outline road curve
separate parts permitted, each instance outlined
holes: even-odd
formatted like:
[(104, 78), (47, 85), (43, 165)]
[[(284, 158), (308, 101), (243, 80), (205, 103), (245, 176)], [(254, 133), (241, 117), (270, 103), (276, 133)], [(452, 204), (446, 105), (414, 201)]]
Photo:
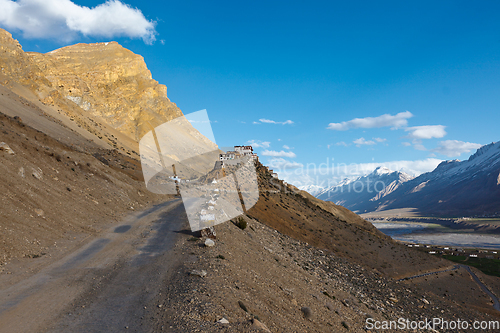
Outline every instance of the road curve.
[(410, 280), (416, 278), (427, 276), (440, 273), (451, 271), (458, 269), (460, 266), (461, 265), (456, 265), (451, 268), (443, 270), (429, 272), (416, 275), (399, 279), (395, 281), (399, 281)]
[(473, 279), (486, 294), (491, 298), (493, 302), (493, 306), (495, 310), (500, 311), (500, 302), (496, 295), (491, 292), (487, 286), (483, 284), (473, 271), (472, 271), (470, 267), (466, 265), (460, 265), (460, 267), (464, 268), (470, 274)]
[(188, 228), (187, 219), (181, 199), (175, 199), (128, 217), (122, 223), (112, 226), (106, 233), (28, 278), (4, 289), (0, 286), (0, 332), (118, 332), (128, 328), (128, 332), (151, 332), (147, 319), (153, 307), (150, 303), (162, 285), (166, 283), (181, 257), (172, 250), (180, 231)]

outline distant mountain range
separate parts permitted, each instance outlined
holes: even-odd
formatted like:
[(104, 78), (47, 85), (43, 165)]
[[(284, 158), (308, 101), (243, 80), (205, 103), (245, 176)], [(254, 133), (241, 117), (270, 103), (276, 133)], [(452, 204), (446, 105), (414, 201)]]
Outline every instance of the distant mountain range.
[(380, 167), (370, 174), (353, 180), (347, 180), (335, 186), (317, 193), (316, 198), (336, 203), (359, 213), (405, 208), (416, 208), (421, 215), (436, 216), (492, 216), (500, 214), (500, 141), (482, 147), (466, 161), (454, 160), (441, 162), (432, 172), (425, 173), (415, 178), (403, 173)]
[(423, 174), (416, 178), (404, 183), (398, 190), (385, 197), (376, 204), (365, 209), (369, 211), (412, 207), (417, 209), (422, 215), (445, 216), (476, 215), (498, 215), (500, 211), (500, 141), (482, 147), (466, 161), (455, 160), (442, 162), (434, 171)]
[(318, 192), (315, 196), (320, 199), (326, 201), (331, 201), (336, 204), (341, 205), (353, 211), (363, 212), (367, 206), (372, 206), (373, 202), (377, 202), (400, 187), (403, 183), (412, 179), (413, 177), (403, 172), (396, 171), (392, 171), (385, 167), (378, 167), (370, 174), (353, 179), (347, 179), (336, 185)]

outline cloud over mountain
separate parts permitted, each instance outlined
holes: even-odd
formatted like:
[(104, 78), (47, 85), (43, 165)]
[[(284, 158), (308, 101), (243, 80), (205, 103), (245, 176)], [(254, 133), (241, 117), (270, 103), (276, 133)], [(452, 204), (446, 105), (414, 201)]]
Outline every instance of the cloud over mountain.
[(459, 156), (463, 153), (468, 153), (472, 151), (481, 147), (482, 145), (480, 144), (455, 140), (446, 140), (439, 143), (437, 148), (433, 149), (432, 151), (442, 154), (449, 157), (455, 157)]
[(26, 38), (33, 38), (56, 39), (66, 41), (74, 40), (80, 34), (87, 36), (111, 38), (118, 37), (142, 38), (146, 44), (152, 44), (156, 38), (155, 22), (147, 20), (141, 11), (117, 0), (109, 0), (92, 8), (78, 5), (69, 0), (21, 0), (17, 1), (7, 0), (0, 0), (0, 25), (9, 29), (21, 30)]

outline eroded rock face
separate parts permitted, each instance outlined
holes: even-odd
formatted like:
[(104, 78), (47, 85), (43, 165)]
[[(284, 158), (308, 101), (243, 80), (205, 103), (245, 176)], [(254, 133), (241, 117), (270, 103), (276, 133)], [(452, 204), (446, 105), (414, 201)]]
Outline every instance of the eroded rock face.
[(44, 84), (50, 88), (51, 84), (45, 77), (38, 67), (23, 50), (21, 46), (17, 40), (13, 39), (10, 33), (0, 28), (0, 84), (8, 85), (10, 79), (30, 88), (32, 90), (38, 90), (43, 89)]
[(49, 119), (71, 125), (89, 133), (92, 141), (98, 142), (107, 148), (113, 148), (136, 159), (140, 159), (139, 141), (148, 133), (163, 125), (159, 139), (145, 147), (158, 153), (156, 143), (162, 146), (163, 161), (169, 160), (163, 168), (194, 156), (199, 156), (190, 162), (193, 167), (181, 170), (181, 176), (187, 178), (198, 177), (211, 168), (218, 157), (218, 147), (195, 128), (190, 121), (184, 118), (180, 109), (167, 98), (167, 87), (154, 80), (142, 57), (124, 48), (115, 42), (88, 44), (78, 44), (66, 47), (43, 54), (23, 51), (19, 43), (5, 30), (0, 29), (0, 84), (20, 94), (28, 101), (45, 104), (43, 112)]
[(168, 99), (166, 86), (160, 84), (153, 79), (142, 57), (124, 48), (114, 41), (109, 43), (79, 44), (62, 48), (45, 54), (33, 53), (28, 53), (29, 57), (42, 71), (50, 82), (58, 91), (62, 97), (73, 102), (92, 115), (104, 118), (109, 124), (137, 141), (148, 131), (159, 125), (182, 115), (180, 109)]
[(44, 54), (23, 51), (21, 45), (6, 31), (0, 28), (0, 83), (6, 85), (13, 81), (29, 88), (45, 103), (59, 106), (65, 109), (71, 109), (77, 106), (81, 108), (86, 115), (93, 118), (98, 117), (116, 129), (137, 141), (152, 128), (182, 115), (180, 109), (167, 98), (167, 87), (154, 80), (142, 57), (124, 48), (115, 42), (90, 44), (78, 44), (66, 47)]

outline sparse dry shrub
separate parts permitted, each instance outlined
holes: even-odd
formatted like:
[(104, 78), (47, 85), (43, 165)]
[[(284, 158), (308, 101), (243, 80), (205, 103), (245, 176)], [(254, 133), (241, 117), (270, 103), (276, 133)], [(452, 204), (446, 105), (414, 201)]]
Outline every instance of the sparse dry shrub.
[(241, 229), (242, 230), (246, 229), (247, 225), (247, 221), (242, 217), (239, 217), (236, 222), (235, 225)]

